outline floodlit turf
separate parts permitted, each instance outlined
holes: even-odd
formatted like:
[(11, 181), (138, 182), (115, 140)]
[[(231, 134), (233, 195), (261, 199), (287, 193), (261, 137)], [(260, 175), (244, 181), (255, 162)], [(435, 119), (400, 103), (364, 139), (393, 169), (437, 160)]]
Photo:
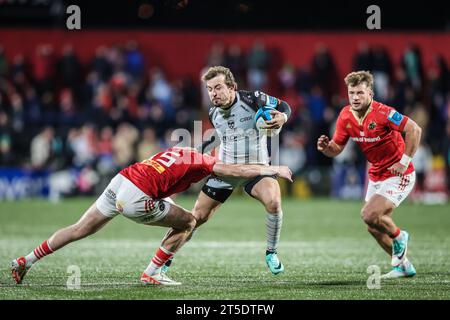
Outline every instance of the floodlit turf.
[[(370, 275), (366, 269), (371, 265), (378, 265), (383, 273), (388, 271), (390, 260), (367, 232), (359, 216), (360, 203), (320, 199), (308, 201), (284, 199), (284, 221), (279, 253), (286, 269), (285, 273), (275, 276), (270, 273), (264, 262), (265, 242), (265, 213), (261, 205), (254, 200), (237, 195), (232, 197), (178, 254), (169, 275), (184, 285), (177, 287), (145, 287), (139, 283), (140, 274), (157, 248), (166, 228), (141, 226), (120, 216), (95, 235), (72, 244), (37, 263), (28, 274), (22, 285), (15, 285), (10, 275), (9, 267), (11, 259), (28, 253), (59, 228), (77, 220), (93, 199), (67, 199), (56, 205), (42, 200), (31, 200), (16, 202), (0, 202), (0, 299), (242, 299), (450, 299), (450, 205), (429, 206), (404, 204), (394, 212), (395, 221), (411, 235), (408, 255), (418, 271), (417, 278), (382, 281), (380, 289), (368, 289), (367, 280)], [(66, 285), (73, 284), (69, 266), (79, 266), (81, 274), (81, 289), (70, 290)], [(179, 197), (176, 201), (187, 208), (192, 208), (195, 199), (191, 197)]]

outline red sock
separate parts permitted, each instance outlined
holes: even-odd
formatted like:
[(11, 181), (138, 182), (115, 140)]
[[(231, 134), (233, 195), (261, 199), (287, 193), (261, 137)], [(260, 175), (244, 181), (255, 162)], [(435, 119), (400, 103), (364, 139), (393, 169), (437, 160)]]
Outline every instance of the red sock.
[(393, 239), (397, 237), (400, 233), (401, 232), (400, 228), (396, 228), (398, 229), (394, 232), (395, 233), (391, 235), (392, 240)]
[(33, 251), (35, 256), (39, 259), (40, 259), (45, 256), (54, 252), (49, 246), (48, 244), (48, 240), (46, 240)]
[(166, 263), (173, 255), (174, 254), (161, 247), (160, 247), (155, 254), (151, 261), (155, 266), (160, 267)]

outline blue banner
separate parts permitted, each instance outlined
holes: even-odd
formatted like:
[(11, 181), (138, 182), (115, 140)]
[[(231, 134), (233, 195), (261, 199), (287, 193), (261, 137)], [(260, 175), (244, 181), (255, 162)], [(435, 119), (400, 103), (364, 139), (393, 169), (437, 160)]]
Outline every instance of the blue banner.
[(0, 168), (0, 200), (12, 200), (30, 197), (47, 197), (49, 193), (49, 171), (39, 171), (19, 169), (9, 168)]

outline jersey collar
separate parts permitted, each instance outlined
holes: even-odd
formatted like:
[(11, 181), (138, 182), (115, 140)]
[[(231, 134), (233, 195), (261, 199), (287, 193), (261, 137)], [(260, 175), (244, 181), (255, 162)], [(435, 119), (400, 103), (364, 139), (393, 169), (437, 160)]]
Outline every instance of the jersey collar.
[(229, 107), (226, 109), (219, 108), (219, 111), (222, 113), (227, 113), (231, 111), (231, 110), (240, 100), (238, 92), (236, 90), (235, 94), (235, 98), (233, 102), (230, 107)]

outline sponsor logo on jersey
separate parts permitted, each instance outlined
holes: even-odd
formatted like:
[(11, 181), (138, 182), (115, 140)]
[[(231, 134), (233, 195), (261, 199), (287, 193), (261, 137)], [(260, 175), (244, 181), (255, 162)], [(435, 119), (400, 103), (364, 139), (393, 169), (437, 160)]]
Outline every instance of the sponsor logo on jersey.
[(403, 115), (398, 112), (394, 110), (391, 110), (388, 116), (388, 120), (395, 124), (395, 125), (399, 126), (401, 122), (403, 119)]
[(360, 136), (363, 136), (361, 137), (365, 136), (364, 131), (360, 131)]
[(381, 140), (380, 136), (378, 136), (374, 138), (362, 137), (352, 137), (351, 139), (356, 142), (376, 142)]
[(162, 173), (166, 170), (162, 165), (155, 161), (151, 159), (146, 159), (141, 162), (141, 164), (149, 166), (153, 168), (159, 173), (161, 174)]
[(162, 201), (160, 201), (159, 204), (159, 211), (163, 212), (165, 208), (165, 203)]
[(269, 98), (267, 104), (267, 105), (274, 108), (278, 105), (278, 99), (274, 97), (270, 96), (267, 97)]
[(252, 120), (254, 118), (251, 116), (246, 117), (242, 118), (241, 117), (240, 122), (244, 122)]
[(346, 128), (348, 129), (352, 128), (351, 124), (349, 123), (347, 123)]
[(369, 123), (368, 128), (370, 130), (374, 130), (376, 126), (376, 123), (373, 121)]

